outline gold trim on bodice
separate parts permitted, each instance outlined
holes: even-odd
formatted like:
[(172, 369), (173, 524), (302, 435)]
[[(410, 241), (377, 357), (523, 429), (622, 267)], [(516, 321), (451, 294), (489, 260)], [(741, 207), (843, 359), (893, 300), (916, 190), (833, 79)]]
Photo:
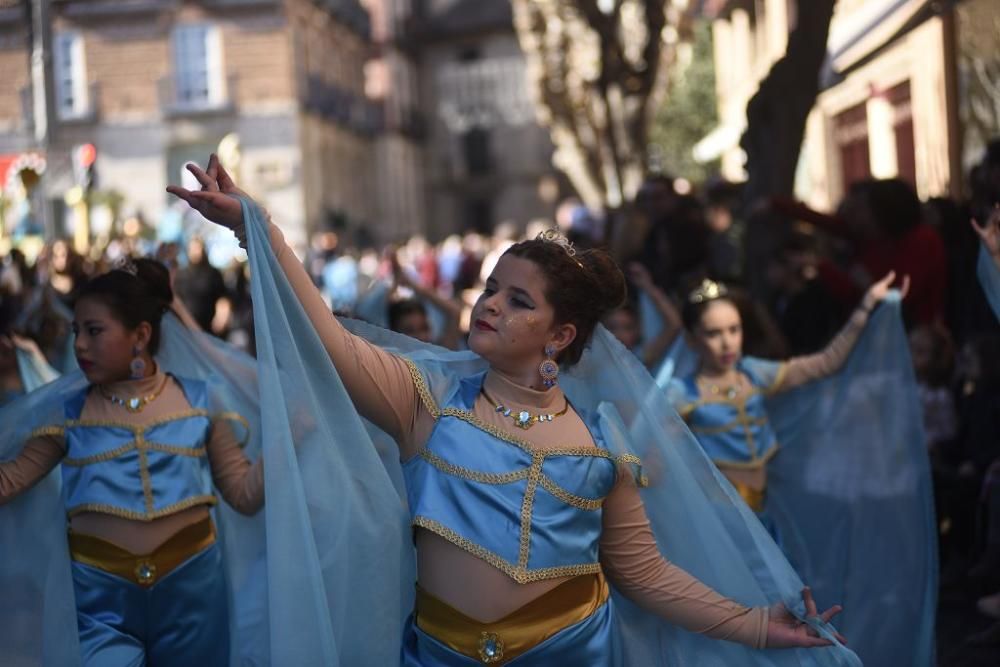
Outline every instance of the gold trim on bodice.
[(469, 411), (451, 407), (439, 408), (428, 387), (425, 379), (413, 362), (404, 358), (419, 397), (428, 413), (436, 420), (442, 417), (455, 417), (504, 442), (519, 448), (531, 456), (531, 464), (526, 468), (506, 473), (483, 473), (449, 463), (423, 445), (417, 454), (436, 468), (448, 474), (485, 484), (505, 484), (526, 479), (527, 483), (521, 507), (518, 562), (513, 564), (491, 551), (467, 539), (438, 521), (419, 515), (413, 518), (412, 525), (428, 530), (497, 568), (520, 584), (560, 577), (594, 573), (600, 570), (599, 563), (532, 569), (528, 569), (534, 501), (539, 486), (566, 504), (588, 512), (601, 509), (604, 498), (585, 498), (568, 492), (541, 471), (547, 457), (558, 456), (586, 456), (606, 459), (617, 464), (631, 464), (640, 467), (638, 484), (645, 485), (646, 479), (641, 473), (641, 460), (630, 454), (615, 457), (605, 450), (598, 447), (563, 446), (540, 448), (534, 447), (531, 443), (483, 421)]

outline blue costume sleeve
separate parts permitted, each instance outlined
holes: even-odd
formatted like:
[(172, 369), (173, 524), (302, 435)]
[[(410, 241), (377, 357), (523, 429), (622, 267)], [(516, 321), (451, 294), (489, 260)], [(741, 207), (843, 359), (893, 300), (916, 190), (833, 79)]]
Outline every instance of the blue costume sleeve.
[(1000, 270), (987, 251), (985, 246), (981, 246), (978, 260), (977, 271), (980, 283), (990, 305), (996, 317), (1000, 320)]
[(780, 388), (786, 362), (781, 362), (751, 357), (744, 357), (740, 362), (741, 368), (749, 377), (753, 385), (766, 394)]

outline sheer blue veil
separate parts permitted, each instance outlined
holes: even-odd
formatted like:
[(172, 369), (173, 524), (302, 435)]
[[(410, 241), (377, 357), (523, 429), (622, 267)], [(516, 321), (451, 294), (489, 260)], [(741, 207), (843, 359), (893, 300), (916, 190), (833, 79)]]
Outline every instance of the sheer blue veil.
[(19, 375), (26, 394), (58, 378), (61, 374), (44, 359), (18, 348), (15, 352)]
[(392, 481), (327, 354), (271, 250), (266, 223), (258, 207), (242, 201), (252, 276), (251, 285), (257, 343), (262, 444), (266, 467), (267, 592), (270, 609), (281, 609), (281, 616), (272, 615), (268, 624), (273, 665), (389, 665), (399, 661), (403, 623), (411, 608), (415, 567), (406, 512)]

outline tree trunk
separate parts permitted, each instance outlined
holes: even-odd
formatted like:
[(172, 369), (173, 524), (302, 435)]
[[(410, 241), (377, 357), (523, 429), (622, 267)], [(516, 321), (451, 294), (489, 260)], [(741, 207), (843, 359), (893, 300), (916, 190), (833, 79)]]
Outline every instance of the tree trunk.
[(836, 0), (797, 0), (797, 25), (790, 35), (785, 55), (776, 62), (747, 106), (747, 128), (740, 143), (746, 153), (748, 178), (745, 189), (745, 202), (750, 209), (762, 199), (777, 195), (792, 196), (795, 176), (808, 116), (819, 92), (820, 71), (826, 57), (829, 29)]
[(808, 116), (819, 92), (820, 72), (826, 57), (829, 29), (836, 0), (797, 0), (797, 25), (790, 34), (785, 54), (774, 65), (747, 106), (747, 128), (740, 143), (746, 153), (748, 178), (744, 191), (744, 209), (747, 222), (747, 241), (744, 249), (749, 289), (756, 298), (765, 301), (769, 298), (770, 287), (766, 280), (766, 264), (777, 250), (783, 228), (759, 205), (774, 196), (793, 196), (796, 172)]

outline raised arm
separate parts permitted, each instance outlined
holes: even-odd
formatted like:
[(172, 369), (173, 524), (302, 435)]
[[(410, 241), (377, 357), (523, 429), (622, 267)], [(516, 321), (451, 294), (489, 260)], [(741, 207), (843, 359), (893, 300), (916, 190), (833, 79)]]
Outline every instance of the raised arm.
[(647, 341), (643, 351), (643, 364), (650, 367), (662, 359), (682, 328), (681, 317), (676, 307), (669, 298), (654, 282), (649, 272), (642, 264), (636, 262), (629, 265), (629, 277), (635, 286), (647, 294), (664, 323), (663, 328), (653, 340)]
[(12, 460), (0, 463), (0, 505), (6, 504), (21, 494), (29, 490), (49, 473), (60, 461), (65, 453), (63, 435), (43, 434), (35, 436), (28, 440), (20, 454)]
[[(600, 549), (602, 566), (609, 580), (627, 597), (641, 607), (684, 629), (714, 638), (736, 642), (755, 648), (809, 647), (830, 645), (798, 622), (780, 606), (771, 609), (746, 607), (719, 594), (664, 558), (658, 548), (637, 488), (630, 475), (623, 474), (605, 501)], [(816, 612), (808, 588), (803, 594), (810, 614), (828, 621), (841, 610), (835, 606), (820, 616)]]
[(427, 302), (444, 315), (445, 320), (443, 333), (437, 343), (443, 347), (450, 349), (458, 349), (461, 337), (460, 322), (462, 311), (461, 305), (453, 300), (442, 297), (435, 289), (426, 287), (419, 282), (412, 280), (407, 272), (399, 264), (398, 259), (394, 253), (391, 258), (393, 272), (395, 281), (400, 285), (411, 289), (417, 297)]
[[(394, 437), (401, 447), (403, 458), (408, 458), (414, 449), (413, 434), (423, 409), (417, 395), (407, 366), (403, 360), (348, 332), (330, 310), (302, 264), (288, 247), (280, 230), (274, 224), (268, 223), (270, 244), (281, 268), (331, 359), (351, 398), (360, 414)], [(238, 189), (213, 154), (207, 172), (189, 163), (188, 168), (204, 187), (201, 191), (191, 191), (172, 186), (167, 190), (186, 201), (208, 219), (231, 229), (245, 242), (242, 209), (238, 197), (250, 198)]]
[[(886, 297), (895, 278), (895, 272), (890, 272), (887, 276), (871, 286), (858, 306), (850, 317), (847, 323), (823, 350), (817, 353), (793, 358), (787, 361), (781, 380), (771, 389), (772, 394), (792, 389), (807, 383), (822, 379), (835, 373), (843, 367), (866, 325), (873, 309)], [(904, 298), (909, 288), (909, 277), (904, 277), (901, 292)]]

